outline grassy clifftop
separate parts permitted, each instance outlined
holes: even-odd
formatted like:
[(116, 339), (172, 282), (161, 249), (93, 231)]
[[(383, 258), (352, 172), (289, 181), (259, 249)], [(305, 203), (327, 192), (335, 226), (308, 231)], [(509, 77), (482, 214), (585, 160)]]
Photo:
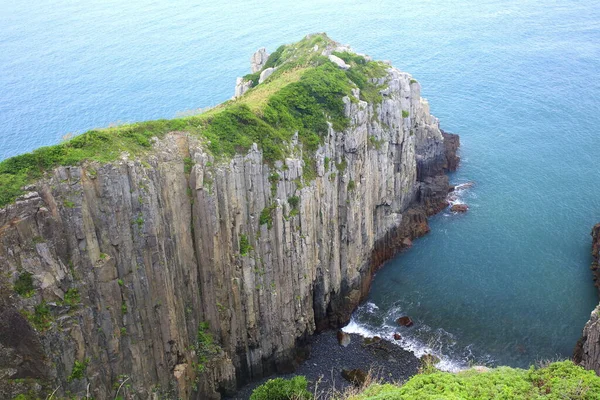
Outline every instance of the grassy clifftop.
[(361, 88), (361, 99), (373, 102), (381, 101), (380, 88), (374, 83), (376, 78), (385, 76), (386, 65), (349, 52), (335, 53), (352, 67), (343, 71), (322, 54), (324, 48), (334, 49), (337, 45), (324, 34), (310, 35), (296, 43), (282, 46), (270, 56), (264, 68), (277, 67), (276, 71), (263, 83), (254, 87), (239, 99), (228, 101), (200, 115), (174, 119), (142, 122), (104, 129), (94, 129), (58, 145), (40, 148), (32, 152), (0, 161), (0, 208), (10, 203), (23, 193), (22, 187), (41, 178), (55, 167), (77, 165), (87, 161), (109, 162), (116, 160), (124, 151), (135, 157), (151, 152), (153, 138), (160, 138), (169, 132), (178, 131), (188, 132), (205, 140), (207, 148), (216, 157), (230, 157), (237, 153), (244, 153), (256, 142), (263, 151), (265, 160), (270, 163), (283, 157), (290, 152), (289, 142), (297, 131), (307, 165), (311, 165), (311, 155), (323, 141), (330, 122), (336, 131), (346, 128), (349, 121), (345, 118), (343, 96), (350, 96), (353, 88)]

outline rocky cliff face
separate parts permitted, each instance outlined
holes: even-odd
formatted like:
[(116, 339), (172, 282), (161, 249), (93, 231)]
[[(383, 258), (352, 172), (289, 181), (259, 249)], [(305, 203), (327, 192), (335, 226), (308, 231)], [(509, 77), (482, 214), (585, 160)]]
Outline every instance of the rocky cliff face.
[(42, 390), (113, 399), (117, 391), (132, 398), (187, 398), (216, 399), (250, 379), (293, 368), (304, 356), (301, 344), (315, 331), (343, 325), (368, 291), (373, 272), (386, 260), (428, 230), (426, 217), (444, 208), (449, 183), (442, 171), (456, 168), (458, 137), (441, 131), (420, 93), (420, 86), (409, 75), (391, 67), (380, 81), (383, 100), (375, 104), (360, 100), (358, 90), (345, 99), (345, 113), (352, 123), (341, 133), (330, 128), (324, 143), (316, 152), (316, 178), (303, 181), (304, 162), (300, 151), (269, 168), (256, 144), (249, 152), (225, 161), (212, 158), (201, 138), (179, 131), (155, 141), (151, 155), (134, 158), (124, 155), (118, 162), (55, 168), (51, 177), (38, 182), (14, 204), (0, 210), (0, 395), (3, 399), (28, 390)]
[[(582, 366), (587, 369), (594, 370), (600, 376), (600, 305), (592, 311), (590, 319), (586, 324), (583, 330), (582, 338), (577, 343), (574, 354), (574, 362)], [(600, 277), (600, 224), (596, 224), (592, 230), (592, 253), (593, 261), (591, 267), (593, 272), (595, 285), (600, 288), (600, 282), (598, 278)]]

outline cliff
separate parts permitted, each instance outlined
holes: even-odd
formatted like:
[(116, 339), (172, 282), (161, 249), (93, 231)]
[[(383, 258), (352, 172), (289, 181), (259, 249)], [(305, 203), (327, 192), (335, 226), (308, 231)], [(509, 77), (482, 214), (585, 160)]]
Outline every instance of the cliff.
[[(587, 369), (593, 370), (600, 376), (600, 305), (591, 313), (590, 319), (586, 324), (583, 330), (582, 338), (577, 343), (574, 353), (574, 362), (582, 366)], [(596, 287), (600, 287), (599, 276), (600, 278), (600, 224), (596, 224), (592, 230), (592, 253), (593, 261), (591, 267), (594, 276), (594, 280)]]
[[(420, 93), (420, 85), (410, 75), (339, 46), (324, 35), (312, 35), (295, 44), (281, 47), (264, 62), (265, 54), (253, 60), (253, 72), (273, 68), (272, 76), (250, 89), (240, 97), (202, 115), (176, 121), (158, 121), (84, 134), (69, 143), (0, 162), (1, 199), (6, 204), (0, 214), (0, 397), (7, 398), (26, 391), (112, 398), (118, 393), (129, 398), (176, 398), (217, 399), (249, 380), (293, 369), (305, 355), (302, 344), (314, 332), (343, 325), (368, 291), (372, 275), (383, 262), (428, 230), (426, 217), (444, 208), (449, 185), (443, 170), (456, 168), (458, 137), (441, 131)], [(345, 70), (327, 57), (334, 53), (344, 60)]]

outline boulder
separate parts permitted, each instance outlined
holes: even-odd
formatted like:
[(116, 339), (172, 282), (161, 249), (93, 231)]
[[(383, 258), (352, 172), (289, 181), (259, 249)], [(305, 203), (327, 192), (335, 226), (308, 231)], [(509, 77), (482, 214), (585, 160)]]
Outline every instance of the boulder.
[(368, 374), (364, 371), (360, 369), (356, 369), (348, 370), (343, 368), (342, 372), (342, 376), (343, 378), (357, 386), (363, 386), (367, 378)]
[(346, 70), (350, 68), (351, 67), (347, 64), (340, 58), (334, 55), (329, 55), (328, 57), (330, 61), (331, 61), (336, 64), (339, 68)]
[(240, 97), (253, 86), (251, 81), (247, 81), (240, 77), (238, 77), (236, 81), (234, 99)]
[(255, 73), (261, 70), (264, 66), (267, 60), (268, 60), (269, 54), (267, 53), (265, 48), (261, 48), (258, 50), (252, 55), (251, 60), (251, 73)]
[(411, 239), (407, 237), (402, 240), (402, 244), (403, 246), (409, 248), (407, 247), (412, 247), (413, 244)]
[(346, 347), (350, 344), (351, 340), (351, 339), (350, 335), (340, 330), (337, 333), (337, 338), (338, 342), (341, 346)]
[(399, 340), (401, 340), (401, 335), (398, 333), (394, 333), (393, 338), (398, 341)]
[(409, 327), (413, 325), (413, 322), (411, 318), (407, 316), (403, 316), (403, 317), (398, 318), (396, 322), (401, 326)]
[(265, 70), (261, 72), (259, 79), (259, 84), (265, 81), (275, 70), (275, 68), (266, 68)]
[(455, 204), (451, 206), (450, 210), (453, 212), (458, 212), (463, 213), (468, 211), (468, 206), (465, 204)]

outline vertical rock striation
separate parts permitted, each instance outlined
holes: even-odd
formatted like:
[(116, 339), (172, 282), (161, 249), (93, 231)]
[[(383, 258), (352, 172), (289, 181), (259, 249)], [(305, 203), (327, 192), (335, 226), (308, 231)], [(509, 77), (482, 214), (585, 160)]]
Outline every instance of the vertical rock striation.
[[(458, 136), (442, 132), (420, 93), (420, 85), (407, 74), (390, 67), (386, 77), (380, 79), (382, 102), (363, 102), (355, 88), (353, 98), (345, 97), (345, 113), (352, 125), (341, 133), (330, 128), (324, 143), (315, 153), (316, 178), (303, 181), (305, 165), (300, 148), (270, 168), (256, 144), (248, 153), (225, 160), (214, 160), (201, 139), (184, 132), (173, 132), (155, 143), (151, 155), (104, 164), (92, 163), (55, 169), (51, 177), (40, 181), (15, 203), (0, 211), (0, 397), (8, 397), (24, 390), (43, 388), (84, 395), (88, 389), (94, 398), (114, 398), (116, 390), (125, 379), (128, 393), (142, 399), (168, 395), (174, 398), (217, 399), (248, 380), (293, 369), (304, 356), (302, 345), (313, 332), (343, 325), (367, 292), (375, 269), (428, 229), (427, 216), (443, 209), (449, 186), (444, 171), (457, 168)], [(30, 276), (34, 291), (14, 292), (19, 282), (26, 287)], [(253, 57), (253, 64), (260, 65), (264, 57)]]
[[(597, 374), (600, 375), (600, 305), (592, 311), (590, 319), (586, 324), (583, 330), (582, 338), (577, 342), (574, 353), (574, 362), (582, 366), (587, 369), (596, 371)], [(592, 230), (592, 253), (593, 261), (591, 267), (594, 277), (595, 286), (600, 288), (600, 283), (598, 278), (600, 277), (600, 224), (596, 224)]]

